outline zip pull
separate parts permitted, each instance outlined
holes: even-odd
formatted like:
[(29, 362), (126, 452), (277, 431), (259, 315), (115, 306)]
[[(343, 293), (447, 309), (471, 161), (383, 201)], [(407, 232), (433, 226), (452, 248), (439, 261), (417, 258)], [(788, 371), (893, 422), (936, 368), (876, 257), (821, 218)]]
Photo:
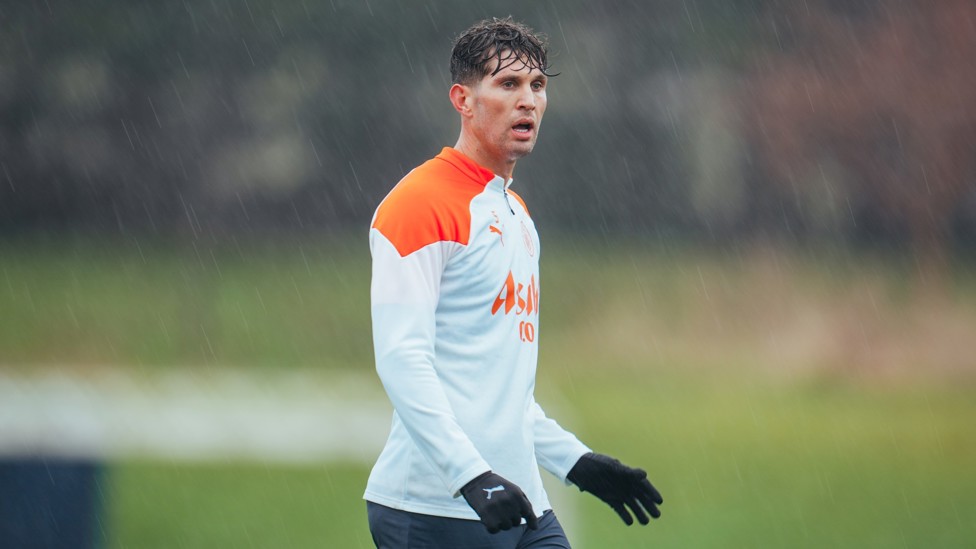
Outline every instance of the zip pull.
[(506, 202), (509, 207), (511, 213), (514, 217), (515, 213), (514, 210), (511, 204), (509, 196), (507, 192), (507, 188), (503, 185), (503, 194), (505, 198)]

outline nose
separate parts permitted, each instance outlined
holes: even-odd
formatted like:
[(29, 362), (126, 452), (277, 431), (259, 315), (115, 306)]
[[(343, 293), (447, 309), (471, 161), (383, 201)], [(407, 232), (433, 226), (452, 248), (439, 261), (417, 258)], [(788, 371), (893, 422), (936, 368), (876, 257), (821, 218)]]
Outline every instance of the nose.
[(517, 108), (527, 110), (534, 110), (536, 107), (536, 98), (531, 86), (524, 86), (518, 98)]

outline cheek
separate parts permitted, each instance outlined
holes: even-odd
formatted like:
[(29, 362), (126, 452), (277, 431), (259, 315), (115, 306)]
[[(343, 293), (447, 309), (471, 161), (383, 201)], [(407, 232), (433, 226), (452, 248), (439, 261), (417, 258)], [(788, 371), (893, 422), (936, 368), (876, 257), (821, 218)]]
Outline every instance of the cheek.
[(494, 116), (490, 109), (485, 105), (479, 105), (475, 110), (474, 116), (472, 120), (473, 126), (482, 132), (486, 131), (491, 127)]
[(483, 101), (477, 105), (475, 120), (477, 125), (484, 129), (496, 128), (504, 125), (505, 121), (504, 113), (506, 109), (494, 102)]

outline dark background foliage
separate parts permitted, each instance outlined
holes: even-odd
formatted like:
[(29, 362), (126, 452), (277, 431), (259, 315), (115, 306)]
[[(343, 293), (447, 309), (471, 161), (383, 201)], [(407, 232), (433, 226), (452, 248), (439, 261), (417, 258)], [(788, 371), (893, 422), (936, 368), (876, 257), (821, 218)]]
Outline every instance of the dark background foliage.
[[(449, 52), (453, 36), (480, 17), (512, 15), (550, 36), (554, 70), (561, 72), (550, 87), (550, 105), (537, 151), (518, 165), (515, 182), (542, 227), (577, 233), (605, 233), (711, 241), (759, 235), (789, 240), (829, 239), (886, 247), (917, 241), (930, 248), (971, 242), (976, 232), (976, 193), (973, 189), (974, 63), (959, 52), (972, 42), (974, 9), (968, 2), (711, 0), (636, 2), (423, 2), (346, 0), (69, 1), (39, 0), (10, 3), (0, 9), (0, 146), (3, 152), (0, 192), (0, 234), (86, 232), (192, 236), (366, 228), (375, 205), (406, 171), (455, 141), (459, 125), (447, 102)], [(931, 66), (945, 75), (934, 83), (943, 95), (931, 95)], [(900, 101), (879, 96), (878, 90), (900, 90)], [(935, 230), (914, 220), (935, 219)]]

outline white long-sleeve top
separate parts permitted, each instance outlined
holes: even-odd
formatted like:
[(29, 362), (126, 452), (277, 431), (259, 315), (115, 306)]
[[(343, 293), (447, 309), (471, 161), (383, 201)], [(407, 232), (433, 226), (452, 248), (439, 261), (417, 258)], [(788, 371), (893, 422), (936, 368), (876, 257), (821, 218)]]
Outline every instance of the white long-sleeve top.
[(575, 462), (590, 449), (544, 414), (534, 397), (539, 328), (539, 239), (522, 199), (507, 189), (510, 183), (450, 147), (403, 177), (374, 213), (369, 239), (372, 258), (371, 306), (376, 369), (394, 408), (390, 435), (370, 475), (364, 498), (379, 504), (418, 513), (466, 519), (479, 518), (458, 493), (461, 487), (488, 469), (517, 484), (527, 495), (537, 516), (551, 508), (541, 482), (539, 464), (563, 481)]

